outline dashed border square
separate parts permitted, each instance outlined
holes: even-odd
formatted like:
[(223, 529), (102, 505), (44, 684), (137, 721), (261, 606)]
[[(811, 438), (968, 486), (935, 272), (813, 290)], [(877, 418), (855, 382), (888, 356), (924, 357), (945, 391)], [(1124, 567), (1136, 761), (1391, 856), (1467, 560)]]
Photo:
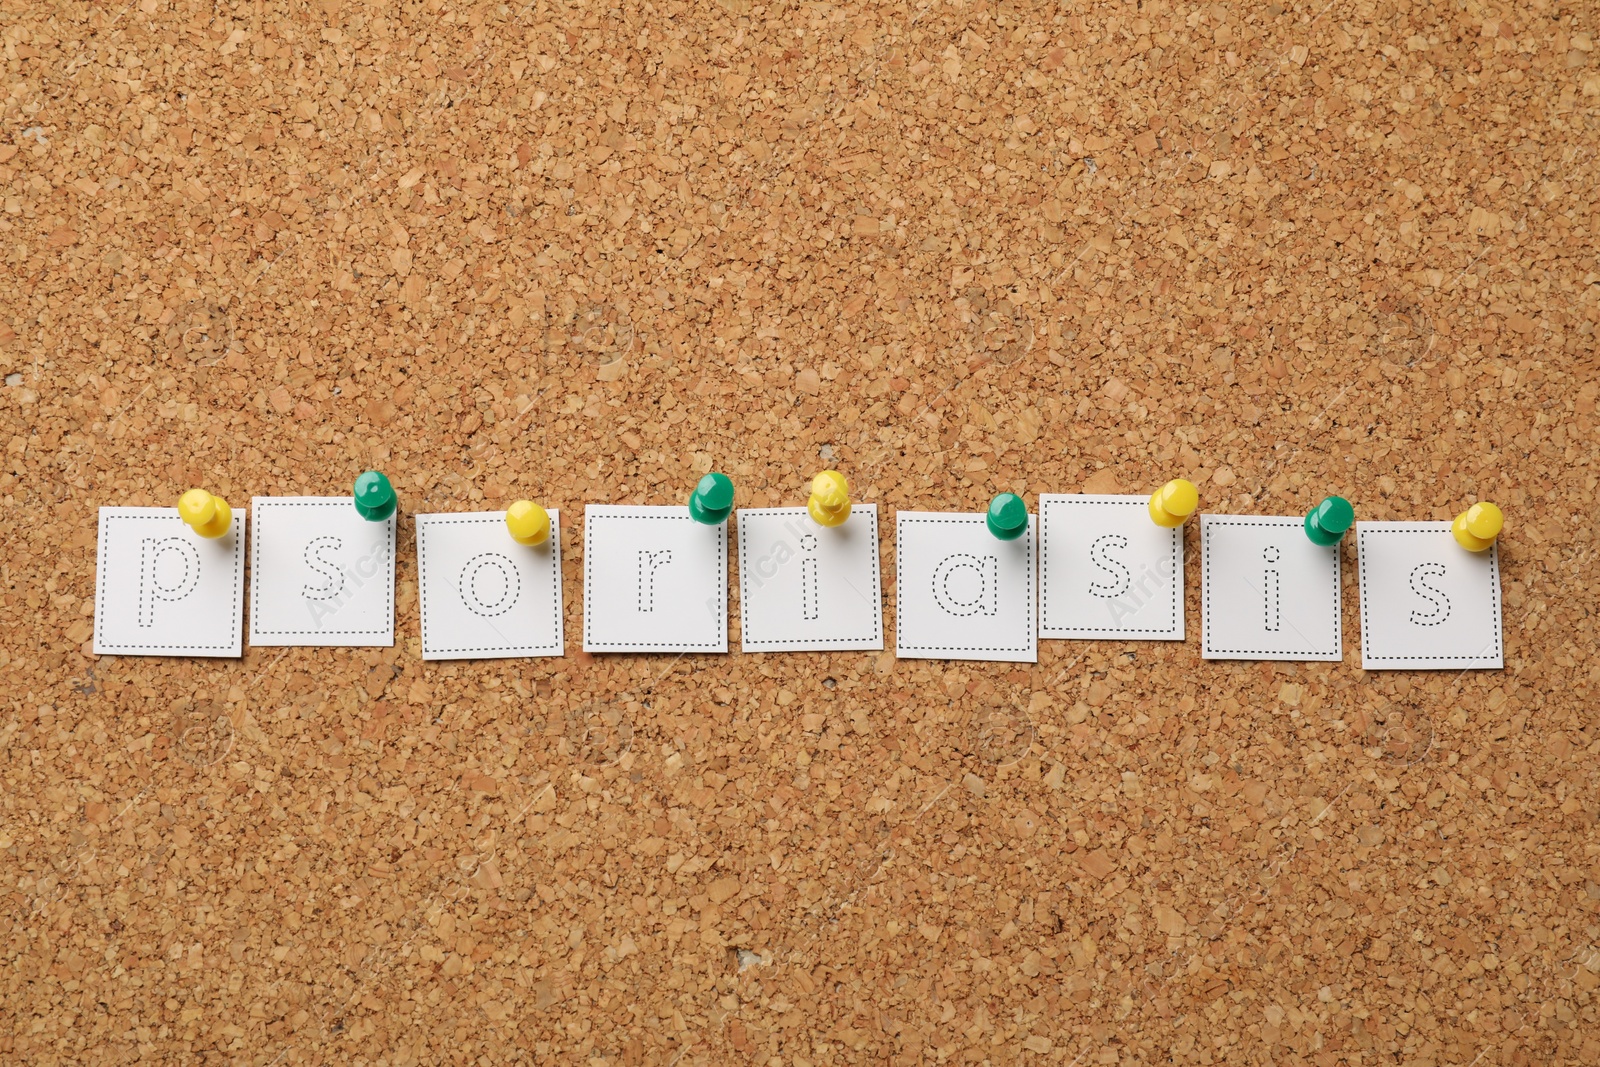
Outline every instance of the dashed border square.
[[(1498, 542), (1486, 550), (1489, 555), (1490, 596), (1493, 607), (1495, 638), (1492, 657), (1500, 661), (1497, 665), (1483, 662), (1491, 657), (1489, 653), (1460, 656), (1385, 656), (1369, 655), (1366, 648), (1367, 636), (1370, 632), (1365, 573), (1360, 563), (1365, 536), (1389, 533), (1434, 533), (1450, 530), (1451, 523), (1439, 521), (1417, 522), (1378, 522), (1357, 523), (1358, 590), (1360, 597), (1363, 670), (1368, 662), (1396, 661), (1437, 660), (1440, 667), (1460, 666), (1470, 669), (1498, 670), (1504, 667), (1503, 628), (1501, 578), (1498, 563)], [(1427, 667), (1414, 666), (1409, 669), (1427, 670)]]
[[(354, 508), (352, 497), (253, 497), (250, 510), (256, 518), (256, 533), (251, 546), (251, 636), (299, 638), (295, 643), (271, 642), (278, 647), (392, 647), (395, 640), (394, 588), (397, 561), (396, 538), (398, 511), (385, 520), (387, 539), (388, 565), (385, 579), (387, 626), (373, 629), (310, 630), (301, 629), (267, 630), (258, 628), (259, 586), (261, 575), (258, 559), (261, 536), (261, 518), (264, 512), (279, 508), (302, 507)], [(319, 639), (331, 635), (350, 637), (387, 637), (387, 641), (364, 646), (342, 642), (327, 644)]]
[[(594, 557), (592, 546), (593, 518), (643, 518), (657, 520), (696, 522), (685, 510), (680, 514), (670, 514), (674, 509), (663, 507), (634, 507), (589, 504), (585, 506), (584, 537), (584, 633), (583, 644), (585, 651), (653, 652), (662, 653), (704, 651), (726, 654), (727, 650), (727, 553), (728, 521), (717, 523), (718, 571), (722, 594), (718, 599), (718, 625), (723, 641), (700, 644), (682, 644), (663, 650), (653, 643), (623, 642), (597, 642), (590, 639), (591, 614), (588, 600)], [(604, 508), (603, 512), (591, 513), (595, 508)]]
[[(752, 640), (746, 637), (748, 630), (747, 598), (745, 594), (746, 542), (744, 517), (796, 511), (793, 507), (739, 509), (738, 516), (741, 634), (741, 651), (785, 651), (777, 646), (802, 644), (810, 647), (798, 651), (844, 650), (879, 651), (884, 647), (884, 625), (881, 586), (881, 545), (877, 506), (869, 508), (860, 507), (852, 511), (852, 518), (869, 514), (872, 527), (871, 537), (874, 555), (872, 600), (875, 632), (867, 637), (786, 639), (764, 639)], [(873, 642), (874, 648), (864, 650), (861, 646)]]
[(1207, 531), (1209, 526), (1266, 526), (1278, 528), (1290, 528), (1304, 521), (1294, 516), (1268, 517), (1251, 517), (1216, 515), (1202, 515), (1200, 528), (1202, 561), (1202, 658), (1258, 658), (1281, 662), (1342, 662), (1344, 655), (1342, 624), (1342, 546), (1332, 546), (1333, 618), (1333, 639), (1337, 647), (1334, 654), (1297, 652), (1272, 650), (1218, 649), (1210, 646), (1210, 608), (1211, 604), (1210, 585), (1212, 570), (1210, 563), (1210, 545)]
[[(559, 509), (550, 509), (551, 526), (549, 544), (554, 557), (551, 565), (552, 581), (553, 645), (518, 644), (514, 645), (453, 648), (430, 648), (428, 642), (427, 611), (427, 583), (424, 578), (424, 561), (426, 549), (426, 533), (430, 527), (442, 525), (495, 525), (505, 530), (504, 512), (481, 514), (418, 514), (414, 516), (417, 543), (419, 610), (422, 657), (426, 660), (430, 656), (456, 658), (460, 653), (481, 652), (508, 652), (521, 654), (517, 658), (559, 657), (564, 655), (564, 629), (562, 615), (563, 606)], [(512, 540), (507, 529), (506, 536), (511, 548), (527, 549)]]
[(1028, 631), (1034, 636), (1031, 644), (1025, 641), (1021, 647), (1001, 646), (980, 646), (918, 645), (904, 644), (900, 640), (901, 615), (900, 606), (901, 575), (899, 561), (903, 541), (898, 532), (904, 524), (913, 523), (931, 524), (950, 523), (965, 525), (986, 525), (986, 515), (955, 515), (934, 517), (897, 512), (896, 565), (896, 641), (895, 648), (897, 659), (901, 650), (951, 654), (966, 652), (1001, 652), (1021, 654), (1032, 653), (1035, 658), (1030, 661), (1003, 661), (1008, 662), (1037, 662), (1037, 644), (1039, 637), (1034, 615), (1037, 597), (1037, 567), (1033, 556), (1038, 534), (1034, 518), (1030, 516), (1025, 549), (1026, 558), (1025, 573), (1028, 590), (1026, 600)]
[(1123, 628), (1117, 636), (1071, 637), (1072, 632), (1089, 632), (1103, 636), (1111, 627), (1053, 627), (1055, 633), (1046, 632), (1052, 629), (1046, 617), (1049, 605), (1048, 592), (1048, 554), (1046, 550), (1050, 510), (1055, 507), (1069, 507), (1081, 504), (1131, 506), (1148, 510), (1147, 498), (1126, 499), (1114, 494), (1041, 494), (1039, 498), (1040, 613), (1039, 638), (1047, 640), (1165, 640), (1182, 641), (1186, 638), (1183, 614), (1183, 595), (1185, 584), (1183, 549), (1184, 526), (1170, 529), (1174, 575), (1172, 582), (1172, 626), (1161, 628)]
[(94, 634), (90, 638), (95, 655), (138, 655), (203, 656), (209, 658), (237, 658), (243, 655), (244, 648), (242, 631), (244, 613), (240, 602), (244, 585), (242, 564), (248, 514), (244, 509), (236, 509), (234, 515), (234, 564), (236, 577), (233, 581), (229, 615), (231, 629), (229, 639), (217, 645), (147, 645), (131, 644), (99, 645), (98, 638), (102, 631), (102, 614), (105, 604), (107, 522), (116, 519), (171, 519), (177, 523), (176, 531), (188, 531), (176, 508), (101, 506), (98, 513), (97, 567)]

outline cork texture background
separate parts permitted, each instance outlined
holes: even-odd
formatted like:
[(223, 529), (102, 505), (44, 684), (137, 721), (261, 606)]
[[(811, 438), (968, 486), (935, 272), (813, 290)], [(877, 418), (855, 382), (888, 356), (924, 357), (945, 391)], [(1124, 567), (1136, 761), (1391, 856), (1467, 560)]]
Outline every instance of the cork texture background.
[[(1600, 1062), (1600, 785), (1595, 650), (1597, 8), (1587, 3), (752, 3), (233, 2), (0, 3), (0, 631), (0, 1060), (12, 1063), (396, 1064), (455, 1063), (1579, 1064)], [(1342, 664), (1203, 663), (1199, 656), (1197, 531), (1189, 528), (1186, 643), (1041, 642), (1038, 665), (896, 661), (891, 653), (598, 657), (579, 653), (584, 503), (680, 504), (701, 471), (727, 470), (743, 507), (802, 504), (809, 475), (833, 465), (883, 511), (886, 624), (892, 649), (895, 509), (979, 511), (994, 492), (1142, 492), (1186, 474), (1209, 512), (1297, 514), (1336, 491), (1366, 519), (1447, 519), (1478, 498), (1504, 506), (1504, 671), (1362, 673), (1352, 545), (1346, 548)], [(225, 495), (340, 494), (369, 466), (391, 475), (405, 512), (492, 509), (523, 495), (563, 509), (566, 657), (431, 665), (420, 660), (413, 525), (402, 520), (394, 649), (249, 649), (241, 662), (91, 656), (97, 506), (168, 504), (193, 484)]]

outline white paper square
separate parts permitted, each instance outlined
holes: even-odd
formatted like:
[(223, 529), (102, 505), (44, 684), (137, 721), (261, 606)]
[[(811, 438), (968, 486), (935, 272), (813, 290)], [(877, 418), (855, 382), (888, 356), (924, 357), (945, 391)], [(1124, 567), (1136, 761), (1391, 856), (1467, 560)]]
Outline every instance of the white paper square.
[(563, 655), (563, 633), (559, 511), (550, 509), (550, 536), (539, 546), (517, 544), (508, 531), (503, 512), (416, 515), (421, 616), (422, 656), (424, 660), (483, 659)]
[(1416, 668), (1503, 668), (1501, 593), (1497, 545), (1479, 554), (1464, 549), (1452, 538), (1450, 522), (1362, 522), (1356, 524), (1361, 602), (1362, 668), (1369, 670)]
[(727, 652), (727, 522), (707, 526), (691, 518), (686, 507), (647, 507), (588, 504), (585, 510), (584, 592), (584, 650), (590, 652)]
[(897, 657), (1037, 662), (1035, 555), (1037, 543), (1037, 521), (1030, 516), (1027, 534), (1012, 541), (1001, 541), (988, 531), (985, 515), (897, 512), (896, 586), (897, 596)]
[(746, 651), (796, 651), (842, 649), (880, 650), (884, 647), (880, 588), (878, 516), (876, 504), (855, 504), (843, 525), (829, 528), (815, 524), (804, 507), (738, 510), (742, 650)]
[(1202, 656), (1206, 659), (1235, 659), (1301, 661), (1342, 659), (1339, 547), (1315, 545), (1305, 533), (1302, 517), (1245, 517), (1202, 515), (1201, 520), (1202, 589)]
[(1159, 527), (1150, 519), (1147, 496), (1045, 494), (1040, 496), (1041, 638), (1177, 640), (1184, 639), (1183, 556), (1183, 529)]
[(251, 644), (255, 646), (392, 646), (394, 642), (394, 583), (396, 516), (374, 523), (358, 514), (351, 497), (256, 497), (251, 508), (255, 523), (251, 562)]
[(140, 507), (100, 507), (93, 652), (98, 655), (160, 655), (238, 658), (242, 653), (245, 512), (236, 508), (229, 532), (220, 538), (202, 538), (182, 521), (176, 508)]

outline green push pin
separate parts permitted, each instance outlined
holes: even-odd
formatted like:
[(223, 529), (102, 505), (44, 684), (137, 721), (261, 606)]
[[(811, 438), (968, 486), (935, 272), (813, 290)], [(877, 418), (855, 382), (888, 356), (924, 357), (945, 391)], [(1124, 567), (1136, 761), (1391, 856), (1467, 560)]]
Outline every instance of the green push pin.
[(688, 500), (688, 508), (690, 515), (695, 521), (709, 525), (723, 524), (731, 512), (734, 500), (734, 487), (730, 479), (722, 473), (713, 472), (707, 474), (700, 479)]
[(987, 511), (986, 522), (991, 533), (999, 539), (1008, 541), (1018, 538), (1026, 531), (1028, 523), (1028, 514), (1026, 504), (1018, 495), (1011, 493), (1003, 493), (994, 497)]
[(375, 471), (367, 471), (358, 476), (354, 484), (353, 493), (355, 508), (362, 517), (370, 521), (384, 521), (394, 514), (397, 508), (397, 498), (389, 479), (382, 473)]
[(1339, 543), (1354, 521), (1353, 506), (1341, 496), (1328, 496), (1305, 516), (1304, 527), (1307, 535), (1312, 542), (1321, 546), (1333, 546)]

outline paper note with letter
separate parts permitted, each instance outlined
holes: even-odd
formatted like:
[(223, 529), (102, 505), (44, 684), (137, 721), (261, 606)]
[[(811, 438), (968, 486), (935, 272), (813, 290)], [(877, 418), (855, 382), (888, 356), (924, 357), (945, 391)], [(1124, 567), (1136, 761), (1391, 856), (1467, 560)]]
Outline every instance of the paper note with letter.
[(540, 545), (521, 545), (511, 537), (504, 511), (416, 515), (423, 659), (428, 660), (560, 656), (563, 651), (563, 631), (559, 511), (549, 510), (550, 534)]
[(896, 574), (896, 653), (897, 657), (1032, 662), (1037, 660), (1035, 557), (1037, 542), (1036, 521), (1030, 517), (1028, 531), (1014, 540), (1002, 541), (989, 531), (984, 514), (940, 514), (899, 511), (897, 515)]
[(162, 655), (236, 658), (242, 654), (245, 512), (236, 508), (229, 531), (219, 538), (201, 537), (182, 521), (176, 508), (142, 507), (100, 507), (93, 649), (97, 655)]
[(394, 642), (394, 588), (396, 516), (372, 522), (359, 515), (351, 497), (256, 497), (250, 509), (255, 523), (251, 557), (251, 644), (259, 646), (392, 646)]
[(585, 508), (584, 595), (584, 650), (590, 652), (727, 652), (727, 523), (702, 524), (690, 517), (687, 507), (590, 505)]
[(1362, 668), (1367, 669), (1498, 669), (1503, 667), (1501, 593), (1497, 544), (1480, 553), (1466, 550), (1452, 537), (1450, 522), (1360, 522), (1356, 524), (1361, 605)]

